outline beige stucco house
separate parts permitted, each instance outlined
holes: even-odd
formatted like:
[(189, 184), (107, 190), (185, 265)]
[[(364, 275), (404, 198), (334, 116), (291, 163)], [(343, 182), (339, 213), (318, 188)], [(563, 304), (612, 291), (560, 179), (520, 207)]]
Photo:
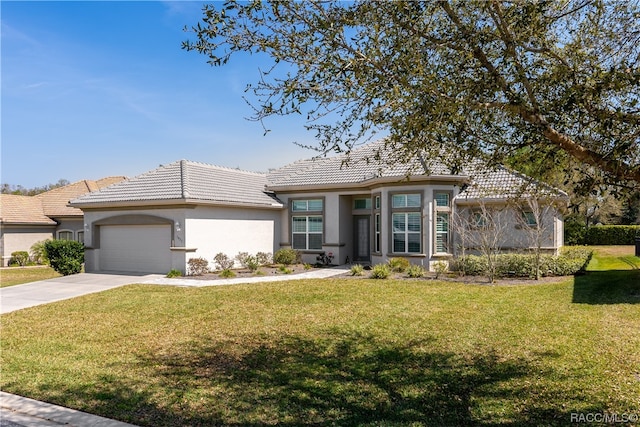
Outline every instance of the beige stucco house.
[(32, 245), (37, 242), (49, 239), (62, 239), (84, 241), (84, 225), (83, 214), (80, 209), (68, 206), (70, 200), (112, 184), (123, 181), (126, 177), (120, 176), (94, 180), (83, 180), (33, 196), (28, 196), (5, 194), (0, 194), (0, 254), (2, 261), (2, 266), (6, 266), (11, 257), (11, 253), (18, 251), (29, 251)]
[(264, 174), (243, 171), (183, 160), (163, 166), (128, 180), (72, 200), (71, 205), (84, 211), (85, 267), (87, 271), (125, 271), (166, 273), (171, 269), (185, 270), (189, 258), (202, 257), (210, 261), (219, 251), (233, 257), (239, 252), (274, 252), (281, 248), (293, 248), (302, 252), (304, 262), (313, 263), (320, 252), (331, 253), (334, 265), (355, 262), (376, 264), (393, 257), (405, 257), (428, 268), (435, 262), (455, 255), (460, 248), (453, 217), (460, 215), (473, 221), (480, 206), (493, 206), (511, 214), (502, 246), (505, 251), (528, 248), (527, 224), (517, 221), (526, 211), (526, 198), (538, 193), (554, 203), (540, 219), (544, 224), (544, 249), (554, 251), (563, 245), (561, 205), (567, 201), (567, 195), (505, 168), (488, 169), (476, 162), (463, 173), (451, 173), (443, 163), (418, 154), (404, 163), (391, 162), (394, 153), (381, 140), (339, 156), (303, 160)]

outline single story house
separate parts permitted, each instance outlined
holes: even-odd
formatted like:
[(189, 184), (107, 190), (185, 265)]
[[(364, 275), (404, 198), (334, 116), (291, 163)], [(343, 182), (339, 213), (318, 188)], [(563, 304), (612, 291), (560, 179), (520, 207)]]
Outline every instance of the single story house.
[(68, 205), (70, 200), (99, 189), (124, 180), (124, 176), (102, 178), (98, 180), (83, 180), (33, 196), (27, 196), (8, 194), (0, 194), (0, 254), (2, 262), (1, 266), (6, 266), (11, 257), (11, 253), (18, 251), (29, 251), (33, 244), (40, 241), (50, 239), (62, 239), (84, 241), (84, 218), (81, 210)]
[(443, 163), (418, 155), (402, 163), (389, 162), (394, 154), (382, 140), (361, 147), (348, 154), (299, 161), (267, 173), (255, 173), (184, 160), (180, 160), (75, 199), (69, 204), (84, 211), (85, 270), (90, 271), (115, 271), (165, 273), (174, 268), (185, 272), (189, 258), (203, 257), (211, 263), (216, 254), (222, 252), (232, 258), (240, 252), (274, 252), (281, 248), (291, 248), (301, 251), (305, 262), (314, 263), (317, 255), (324, 252), (333, 256), (333, 265), (352, 262), (377, 264), (393, 257), (405, 257), (428, 268), (435, 262), (449, 258), (457, 252), (458, 241), (453, 219), (456, 212), (466, 212), (465, 217), (473, 218), (478, 207), (493, 206), (513, 213), (502, 246), (507, 250), (531, 247), (526, 238), (526, 225), (519, 225), (512, 195), (529, 196), (539, 189), (555, 204), (539, 219), (546, 224), (543, 237), (544, 249), (554, 251), (563, 245), (563, 222), (560, 206), (567, 201), (567, 195), (505, 168), (488, 169), (477, 163), (468, 167), (464, 173), (451, 173)]

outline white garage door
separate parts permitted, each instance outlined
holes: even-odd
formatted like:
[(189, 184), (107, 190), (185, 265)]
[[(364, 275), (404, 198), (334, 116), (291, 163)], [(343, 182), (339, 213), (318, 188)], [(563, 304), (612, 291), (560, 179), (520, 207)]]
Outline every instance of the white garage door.
[(171, 254), (170, 250), (171, 234), (170, 225), (109, 225), (100, 227), (100, 270), (107, 271), (139, 272), (154, 273), (167, 273), (171, 268)]

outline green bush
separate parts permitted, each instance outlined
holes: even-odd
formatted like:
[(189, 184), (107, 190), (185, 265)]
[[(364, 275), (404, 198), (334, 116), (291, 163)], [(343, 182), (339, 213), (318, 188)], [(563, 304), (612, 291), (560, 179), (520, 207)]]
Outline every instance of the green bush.
[(9, 265), (12, 266), (10, 265), (26, 266), (29, 261), (29, 253), (26, 251), (16, 251), (11, 253), (11, 257), (9, 261)]
[(408, 277), (413, 278), (420, 278), (424, 277), (426, 273), (425, 269), (421, 266), (417, 265), (412, 265), (407, 269), (407, 273)]
[(48, 265), (49, 263), (45, 247), (45, 240), (34, 243), (30, 248), (31, 258), (35, 263), (44, 265)]
[[(562, 249), (559, 256), (544, 254), (540, 256), (540, 272), (542, 276), (559, 276), (572, 275), (584, 270), (591, 258), (592, 251), (584, 247), (567, 247)], [(496, 277), (512, 277), (535, 278), (535, 254), (499, 254), (496, 259)], [(485, 257), (470, 255), (456, 259), (451, 264), (451, 270), (462, 271), (469, 275), (486, 275), (487, 265)]]
[(209, 272), (209, 264), (207, 260), (201, 257), (197, 258), (192, 258), (188, 260), (188, 275), (199, 276), (205, 274)]
[(181, 277), (182, 275), (181, 271), (176, 269), (172, 269), (167, 273), (166, 277), (168, 278)]
[(371, 278), (378, 279), (386, 279), (390, 276), (391, 272), (391, 267), (387, 264), (377, 264), (372, 268), (371, 277)]
[(388, 260), (388, 264), (392, 271), (402, 273), (406, 271), (410, 266), (411, 265), (408, 259), (399, 257), (395, 257)]
[(81, 271), (84, 260), (84, 245), (78, 242), (70, 240), (50, 240), (45, 242), (45, 248), (51, 267), (57, 272), (63, 275), (67, 275), (79, 273)]
[(277, 250), (273, 257), (274, 262), (278, 264), (289, 265), (299, 263), (301, 262), (301, 254), (296, 250), (287, 248), (284, 248)]
[(356, 264), (351, 267), (350, 272), (352, 276), (362, 276), (364, 273), (364, 268), (363, 266), (359, 264)]
[(640, 225), (605, 225), (601, 226), (594, 226), (586, 230), (585, 240), (585, 244), (590, 245), (635, 245), (635, 237), (640, 237)]
[(226, 278), (232, 278), (236, 276), (235, 272), (227, 268), (228, 269), (223, 269), (221, 273), (220, 274), (221, 277)]
[(584, 220), (578, 218), (572, 217), (566, 217), (564, 224), (564, 245), (580, 245), (585, 244), (586, 226)]

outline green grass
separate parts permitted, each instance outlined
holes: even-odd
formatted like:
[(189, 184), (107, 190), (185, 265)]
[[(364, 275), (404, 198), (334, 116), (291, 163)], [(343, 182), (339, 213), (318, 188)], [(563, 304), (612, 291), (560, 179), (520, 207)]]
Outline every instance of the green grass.
[(10, 268), (4, 268), (0, 270), (0, 287), (5, 287), (42, 280), (58, 277), (62, 276), (49, 267), (12, 267)]
[(3, 315), (0, 389), (144, 426), (277, 425), (474, 426), (569, 425), (572, 412), (638, 413), (640, 397), (640, 297), (639, 270), (614, 271), (622, 280), (609, 284), (595, 271), (564, 282), (518, 286), (467, 285), (428, 280), (418, 281), (357, 279), (315, 280), (206, 288), (190, 288), (136, 285)]

